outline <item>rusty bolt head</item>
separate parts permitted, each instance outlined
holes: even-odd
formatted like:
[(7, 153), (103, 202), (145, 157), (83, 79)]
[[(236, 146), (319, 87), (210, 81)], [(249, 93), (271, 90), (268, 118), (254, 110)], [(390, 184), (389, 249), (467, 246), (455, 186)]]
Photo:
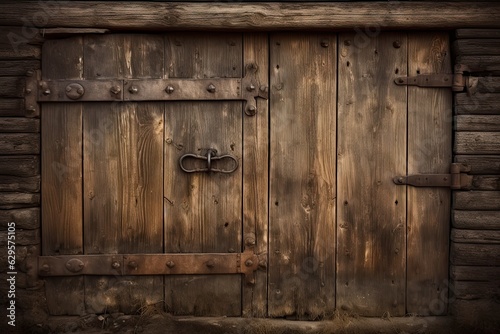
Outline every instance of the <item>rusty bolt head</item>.
[(206, 262), (206, 266), (209, 268), (213, 268), (215, 265), (214, 261), (212, 260), (210, 260)]
[(168, 268), (172, 268), (175, 267), (175, 263), (172, 261), (168, 261), (166, 264), (166, 265)]
[(77, 92), (79, 95), (83, 95), (84, 93), (84, 92), (83, 88), (79, 88), (78, 87)]
[(42, 94), (48, 96), (46, 95), (50, 95), (51, 92), (50, 89), (46, 88), (48, 89), (44, 89), (42, 92)]
[(25, 110), (28, 112), (35, 112), (36, 110), (36, 108), (32, 105), (31, 105)]
[(253, 265), (253, 261), (249, 259), (247, 260), (246, 260), (245, 264), (247, 267), (251, 267)]
[(66, 92), (71, 92), (72, 89), (70, 85), (69, 84), (66, 88)]
[(256, 107), (254, 105), (250, 105), (246, 108), (245, 113), (248, 116), (255, 116), (257, 111)]
[(77, 83), (70, 83), (70, 84), (66, 86), (66, 96), (70, 99), (75, 100), (79, 99), (83, 96), (85, 91), (83, 86)]
[(216, 87), (212, 84), (209, 84), (208, 88), (207, 86), (207, 91), (211, 93), (214, 93), (216, 91)]
[(34, 75), (34, 71), (33, 70), (29, 70), (26, 72), (26, 76), (31, 77)]
[(246, 89), (248, 89), (246, 90), (250, 92), (255, 91), (256, 87), (252, 84), (249, 85), (249, 87), (248, 85)]
[(257, 64), (253, 63), (248, 63), (250, 64), (246, 64), (248, 65), (246, 66), (248, 70), (255, 72), (258, 68)]
[(401, 47), (401, 41), (399, 40), (397, 40), (393, 42), (393, 47), (397, 49)]
[(132, 94), (134, 94), (138, 93), (138, 88), (135, 86), (130, 86), (129, 88), (129, 92)]
[(132, 269), (136, 269), (138, 268), (138, 264), (134, 261), (130, 261), (129, 263), (128, 261), (128, 267)]
[(404, 83), (404, 79), (403, 78), (399, 78), (398, 81), (398, 83), (402, 83), (400, 84)]
[(351, 41), (349, 40), (344, 40), (344, 45), (346, 46), (350, 46), (351, 45)]
[(169, 94), (173, 93), (175, 89), (174, 88), (173, 86), (169, 85), (165, 88), (165, 92), (168, 94)]
[(402, 177), (399, 177), (397, 181), (398, 181), (398, 183), (402, 184), (404, 180)]
[(49, 272), (50, 270), (50, 266), (47, 264), (43, 264), (41, 267), (41, 271), (45, 272)]
[(267, 262), (266, 260), (263, 260), (259, 261), (259, 268), (264, 269), (268, 268), (267, 267)]
[(118, 269), (122, 266), (121, 265), (119, 262), (115, 261), (112, 263), (112, 268), (114, 269)]
[(26, 95), (27, 94), (31, 94), (32, 90), (28, 88), (25, 90)]
[(121, 88), (118, 86), (113, 86), (110, 88), (110, 92), (114, 95), (118, 95), (121, 92)]
[(326, 40), (322, 40), (320, 44), (323, 48), (328, 48), (329, 46), (329, 41), (325, 39)]

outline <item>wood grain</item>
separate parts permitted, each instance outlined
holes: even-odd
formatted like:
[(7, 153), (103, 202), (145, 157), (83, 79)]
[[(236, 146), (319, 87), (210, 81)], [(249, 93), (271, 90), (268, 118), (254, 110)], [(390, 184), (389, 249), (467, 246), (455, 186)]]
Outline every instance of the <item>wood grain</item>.
[(500, 210), (500, 191), (458, 191), (453, 193), (453, 205), (454, 209), (459, 210)]
[(0, 156), (0, 175), (24, 176), (22, 177), (40, 175), (40, 157), (37, 155), (24, 155), (14, 156), (11, 155), (7, 156)]
[(13, 221), (16, 223), (16, 227), (20, 229), (35, 229), (40, 227), (40, 208), (29, 208), (25, 209), (5, 210), (0, 211), (0, 230), (7, 230), (7, 223)]
[[(163, 177), (163, 103), (96, 103), (84, 105), (83, 123), (84, 223), (84, 240), (85, 254), (159, 253), (163, 251), (162, 219), (163, 193), (161, 181)], [(160, 35), (136, 35), (86, 36), (84, 45), (85, 79), (109, 78), (161, 78), (163, 74), (163, 40)], [(134, 313), (143, 306), (157, 303), (163, 300), (163, 278), (159, 276), (137, 277), (90, 277), (85, 277), (85, 304), (87, 312), (94, 313), (113, 312)]]
[(271, 89), (271, 127), (270, 162), (269, 293), (269, 316), (275, 317), (286, 316), (314, 319), (333, 313), (335, 305), (335, 246), (335, 199), (336, 193), (335, 174), (336, 120), (335, 113), (336, 91), (336, 36), (332, 34), (283, 34), (271, 35)]
[(27, 115), (27, 111), (25, 110), (24, 101), (23, 99), (7, 98), (0, 98), (0, 116), (5, 117), (23, 117)]
[[(406, 312), (420, 315), (447, 314), (447, 303), (440, 296), (442, 290), (447, 289), (450, 209), (450, 189), (407, 187), (407, 279)], [(407, 174), (431, 174), (448, 173), (452, 159), (452, 92), (447, 89), (432, 89), (409, 86), (408, 91), (408, 158)], [(421, 33), (409, 33), (408, 44), (408, 55), (409, 77), (420, 73), (448, 73), (452, 71), (448, 33)]]
[(500, 156), (490, 155), (455, 155), (454, 159), (456, 163), (457, 162), (466, 164), (472, 168), (470, 174), (500, 174)]
[(36, 192), (40, 192), (40, 176), (28, 177), (7, 176), (1, 175), (0, 178), (0, 191), (17, 191)]
[(4, 77), (0, 76), (0, 97), (17, 97), (19, 98), (24, 97), (25, 79), (24, 77)]
[[(269, 163), (269, 101), (262, 99), (257, 99), (257, 115), (253, 117), (244, 117), (243, 122), (243, 232), (243, 240), (246, 248), (253, 248), (254, 252), (261, 255), (261, 259), (267, 263), (268, 243), (268, 197), (269, 177), (268, 173)], [(269, 57), (268, 34), (245, 34), (243, 38), (243, 54), (245, 67), (252, 63), (257, 65), (257, 71), (256, 75), (260, 86), (269, 87)], [(255, 285), (244, 284), (242, 298), (242, 316), (267, 317), (267, 270), (260, 270), (256, 272)], [(255, 243), (252, 246), (252, 237)]]
[(475, 266), (460, 266), (452, 265), (450, 268), (450, 278), (456, 281), (497, 281), (500, 276), (500, 267), (489, 267), (485, 266), (481, 267)]
[(455, 32), (455, 36), (457, 39), (476, 38), (500, 38), (500, 29), (457, 29)]
[(0, 133), (0, 154), (9, 155), (14, 155), (19, 154), (23, 155), (30, 154), (40, 154), (40, 134), (23, 134), (19, 133), (11, 134)]
[[(361, 45), (355, 41), (357, 35), (351, 33), (339, 35), (338, 140), (337, 167), (338, 196), (337, 247), (337, 308), (367, 316), (380, 316), (385, 313), (396, 316), (405, 314), (406, 221), (406, 188), (393, 185), (392, 178), (396, 175), (406, 173), (406, 149), (407, 97), (406, 88), (393, 85), (395, 77), (407, 74), (407, 35), (402, 33), (384, 33), (368, 40)], [(401, 48), (392, 47), (397, 40)]]
[(485, 93), (477, 93), (471, 96), (468, 96), (467, 93), (461, 93), (455, 94), (455, 112), (457, 115), (466, 114), (500, 114), (500, 94), (491, 93), (490, 91)]
[[(43, 137), (42, 141), (51, 149), (43, 149), (41, 154), (42, 188), (42, 255), (50, 255), (83, 254), (82, 199), (82, 103), (60, 104), (55, 104), (42, 105), (41, 129)], [(44, 44), (42, 73), (44, 79), (82, 79), (81, 67), (82, 45), (82, 37), (77, 37), (63, 41), (50, 41)], [(46, 280), (46, 291), (48, 296), (47, 301), (50, 314), (55, 315), (81, 315), (85, 313), (83, 302), (84, 291), (83, 286), (83, 277), (67, 278), (54, 277)]]
[[(242, 248), (241, 240), (242, 230), (242, 174), (243, 142), (242, 135), (243, 117), (242, 102), (202, 101), (168, 103), (165, 107), (164, 196), (165, 252), (181, 253), (200, 252), (240, 252)], [(165, 37), (167, 75), (171, 78), (241, 77), (243, 73), (242, 64), (242, 34), (187, 34), (170, 34)], [(165, 276), (165, 298), (167, 309), (174, 314), (183, 314), (219, 316), (241, 316), (241, 277), (234, 275), (230, 276), (214, 275)], [(198, 173), (188, 174), (179, 169), (179, 159), (183, 154), (190, 153), (206, 155), (209, 148), (215, 148), (219, 155), (231, 154), (239, 161), (240, 166), (233, 174), (207, 173)]]
[(498, 260), (500, 257), (500, 245), (478, 244), (468, 244), (451, 242), (450, 255), (451, 264), (455, 265), (476, 266), (498, 266)]
[(465, 39), (461, 39), (454, 41), (453, 46), (454, 52), (458, 55), (500, 55), (500, 39), (482, 39), (475, 37), (477, 38)]
[(40, 65), (41, 65), (39, 60), (2, 60), (0, 63), (0, 76), (25, 76), (28, 70), (35, 70), (40, 69)]
[(500, 230), (500, 211), (473, 211), (457, 210), (453, 210), (453, 217), (452, 221), (453, 223), (453, 227), (467, 229), (475, 229), (496, 230)]
[(5, 118), (0, 118), (0, 133), (35, 133), (40, 132), (40, 119), (22, 118)]
[(500, 231), (476, 230), (452, 229), (451, 236), (451, 241), (459, 243), (489, 244), (500, 244)]
[(500, 74), (500, 55), (488, 55), (484, 56), (480, 55), (473, 55), (471, 56), (457, 56), (455, 60), (455, 64), (462, 64), (467, 65), (472, 73), (481, 72), (488, 74), (499, 76)]
[[(466, 3), (446, 2), (371, 2), (355, 4), (338, 2), (330, 3), (315, 2), (311, 3), (184, 3), (160, 4), (152, 2), (146, 3), (126, 3), (115, 1), (96, 1), (92, 3), (81, 1), (73, 1), (70, 3), (58, 2), (57, 9), (52, 11), (44, 28), (72, 27), (113, 29), (118, 30), (165, 30), (169, 29), (182, 30), (247, 30), (251, 29), (270, 30), (293, 29), (297, 30), (312, 29), (351, 29), (362, 24), (368, 27), (399, 29), (464, 28), (500, 28), (500, 22), (497, 18), (500, 11), (500, 4), (491, 2), (470, 2)], [(30, 18), (39, 13), (40, 7), (30, 2), (7, 0), (0, 5), (0, 10), (3, 14), (0, 20), (0, 25), (23, 26), (22, 18)]]
[(454, 151), (457, 154), (500, 154), (500, 132), (456, 132), (455, 136)]
[[(22, 20), (17, 23), (9, 27), (4, 26), (0, 27), (2, 31), (0, 35), (0, 60), (25, 60), (30, 59), (32, 60), (41, 58), (41, 49), (40, 45), (43, 40), (41, 37), (40, 30), (32, 26), (28, 26)], [(26, 18), (25, 14), (20, 14), (19, 20), (22, 17)], [(32, 8), (36, 7), (31, 4), (25, 4)], [(4, 25), (1, 22), (0, 25)]]
[(500, 132), (500, 115), (460, 115), (455, 118), (455, 127), (456, 131), (466, 131), (475, 132), (482, 131), (489, 132), (496, 131)]

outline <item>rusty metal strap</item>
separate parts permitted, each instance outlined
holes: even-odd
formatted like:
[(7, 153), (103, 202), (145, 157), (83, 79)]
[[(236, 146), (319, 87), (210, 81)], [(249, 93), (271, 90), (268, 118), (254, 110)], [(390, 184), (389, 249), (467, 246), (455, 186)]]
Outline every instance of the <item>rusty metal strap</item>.
[(38, 257), (38, 275), (43, 276), (64, 276), (87, 275), (168, 275), (191, 274), (239, 274), (250, 275), (259, 268), (259, 259), (252, 251), (246, 251), (242, 253), (217, 253), (151, 254), (81, 255), (43, 256)]
[(398, 185), (410, 185), (416, 187), (447, 187), (455, 190), (462, 189), (467, 189), (471, 187), (472, 183), (472, 176), (467, 174), (470, 170), (470, 166), (457, 163), (452, 163), (450, 167), (450, 174), (418, 174), (403, 176), (396, 176), (393, 180), (394, 183)]

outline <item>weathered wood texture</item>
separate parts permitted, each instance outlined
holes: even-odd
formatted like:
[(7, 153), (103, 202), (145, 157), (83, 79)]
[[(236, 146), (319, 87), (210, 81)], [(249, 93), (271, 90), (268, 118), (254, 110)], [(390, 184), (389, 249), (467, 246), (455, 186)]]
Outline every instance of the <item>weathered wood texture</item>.
[(23, 77), (4, 77), (0, 76), (0, 97), (16, 97), (20, 98), (24, 96), (25, 78)]
[(457, 155), (453, 158), (455, 162), (466, 164), (472, 168), (470, 174), (480, 174), (487, 175), (496, 174), (500, 174), (500, 156), (496, 155), (476, 155), (478, 156), (470, 155)]
[(0, 156), (0, 175), (5, 175), (20, 176), (24, 177), (40, 175), (40, 158), (37, 156), (31, 156), (23, 155), (15, 156), (10, 155), (6, 156)]
[(11, 134), (0, 133), (0, 154), (9, 155), (13, 155), (40, 154), (40, 138), (39, 134), (23, 134), (19, 133)]
[(461, 131), (480, 132), (482, 131), (489, 132), (495, 131), (500, 132), (500, 115), (461, 115), (455, 117), (455, 131)]
[[(241, 252), (242, 197), (242, 160), (243, 144), (242, 136), (243, 116), (242, 103), (217, 101), (205, 102), (178, 102), (166, 104), (165, 110), (164, 189), (165, 251), (174, 253), (205, 252)], [(173, 34), (165, 36), (165, 65), (167, 78), (241, 77), (243, 73), (242, 63), (243, 57), (242, 34)], [(175, 314), (212, 315), (241, 316), (241, 276), (201, 275), (165, 276), (165, 301), (168, 310)], [(179, 159), (183, 154), (190, 153), (206, 155), (209, 148), (216, 149), (219, 155), (231, 154), (239, 161), (240, 167), (231, 174), (209, 173), (199, 173), (187, 174), (179, 168)]]
[(2, 210), (0, 212), (0, 230), (7, 230), (7, 223), (12, 221), (16, 223), (16, 228), (21, 229), (35, 229), (40, 227), (40, 208), (28, 208), (26, 209)]
[(464, 229), (475, 229), (496, 230), (500, 230), (500, 211), (474, 211), (458, 210), (454, 210), (452, 222), (454, 227)]
[(470, 191), (466, 192), (462, 191), (458, 191), (453, 194), (454, 204), (454, 208), (458, 210), (500, 210), (500, 191)]
[[(23, 60), (40, 59), (41, 55), (41, 50), (40, 45), (43, 39), (40, 34), (40, 29), (25, 24), (22, 19), (27, 17), (25, 13), (21, 13), (17, 24), (3, 24), (0, 18), (0, 25), (12, 25), (5, 27), (0, 27), (3, 31), (0, 35), (0, 60)], [(34, 9), (33, 3), (25, 5)]]
[(472, 244), (451, 242), (451, 247), (450, 254), (451, 264), (455, 265), (478, 266), (499, 266), (500, 252), (500, 244)]
[(0, 76), (4, 77), (5, 76), (9, 77), (14, 76), (25, 76), (28, 70), (36, 70), (40, 68), (40, 60), (0, 60)]
[[(84, 248), (85, 254), (161, 253), (163, 249), (162, 191), (163, 167), (163, 103), (96, 103), (83, 105), (83, 211)], [(79, 56), (85, 59), (83, 76), (87, 79), (110, 78), (163, 78), (163, 36), (137, 34), (105, 36), (89, 35), (85, 37), (83, 51)], [(115, 312), (133, 313), (143, 307), (163, 300), (163, 278), (159, 276), (142, 277), (85, 277), (85, 311), (92, 313)]]
[(0, 133), (36, 133), (40, 132), (40, 119), (20, 118), (0, 118)]
[(457, 281), (479, 281), (477, 282), (486, 281), (497, 281), (500, 276), (500, 267), (494, 267), (486, 266), (482, 267), (478, 266), (460, 266), (452, 265), (450, 268), (450, 278)]
[(454, 42), (454, 52), (461, 55), (500, 55), (500, 39), (480, 39), (474, 38), (472, 39), (459, 39)]
[[(243, 117), (243, 140), (244, 144), (243, 157), (243, 237), (244, 247), (252, 248), (256, 254), (260, 254), (260, 259), (267, 263), (268, 241), (268, 221), (269, 151), (268, 147), (269, 129), (269, 100), (257, 99), (257, 117)], [(253, 63), (257, 65), (256, 75), (260, 85), (269, 86), (269, 53), (268, 34), (245, 34), (243, 38), (243, 54), (245, 67)], [(267, 317), (267, 295), (268, 277), (267, 270), (260, 270), (256, 272), (255, 285), (243, 285), (242, 316)], [(256, 244), (252, 246), (252, 236)]]
[(491, 154), (500, 155), (500, 132), (456, 132), (455, 137), (454, 152), (457, 154)]
[[(82, 195), (82, 103), (62, 104), (53, 103), (42, 105), (41, 116), (42, 140), (48, 148), (41, 151), (42, 191), (42, 255), (50, 255), (83, 254)], [(43, 79), (82, 79), (81, 57), (83, 50), (83, 44), (81, 36), (64, 41), (49, 41), (44, 44), (42, 70)], [(50, 315), (80, 315), (85, 313), (84, 300), (83, 277), (63, 278), (56, 277), (46, 280), (45, 286), (47, 295), (52, 297), (47, 299)]]
[[(407, 259), (406, 312), (419, 315), (446, 314), (447, 310), (446, 301), (440, 297), (442, 291), (447, 288), (448, 266), (450, 203), (450, 193), (449, 189), (408, 187), (407, 192)], [(452, 95), (450, 90), (408, 87), (408, 159), (407, 174), (432, 173), (448, 173), (452, 159)], [(408, 75), (412, 76), (421, 73), (450, 73), (452, 69), (451, 63), (449, 38), (447, 33), (410, 33), (408, 39)]]
[[(405, 303), (406, 233), (406, 188), (395, 186), (391, 179), (396, 175), (406, 175), (407, 130), (407, 88), (393, 85), (395, 77), (407, 74), (407, 35), (403, 33), (385, 33), (370, 39), (363, 46), (356, 43), (356, 33), (339, 35), (338, 138), (337, 169), (338, 194), (337, 291), (337, 308), (364, 315), (379, 316), (387, 312), (392, 315), (404, 315), (406, 311)], [(400, 48), (392, 47), (399, 40)]]
[(0, 20), (1, 25), (23, 26), (23, 18), (31, 18), (44, 13), (49, 13), (43, 16), (45, 28), (59, 27), (99, 28), (137, 30), (152, 29), (201, 30), (246, 30), (250, 29), (271, 30), (292, 29), (296, 30), (311, 29), (351, 29), (361, 24), (371, 27), (398, 29), (407, 28), (415, 29), (444, 28), (485, 28), (500, 27), (500, 22), (497, 18), (500, 14), (500, 4), (491, 2), (480, 3), (403, 2), (399, 1), (358, 3), (354, 6), (349, 3), (215, 3), (131, 3), (98, 1), (91, 3), (81, 1), (57, 2), (50, 9), (43, 11), (42, 5), (33, 1), (7, 1), (0, 4), (0, 10), (3, 14)]
[(336, 92), (336, 36), (331, 34), (284, 34), (271, 35), (270, 45), (271, 89), (270, 201), (269, 316), (294, 316), (314, 319), (333, 313), (335, 306), (335, 202), (336, 192), (335, 175), (336, 119), (335, 114)]
[(0, 191), (17, 191), (36, 192), (40, 192), (40, 176), (27, 177), (23, 177), (11, 176), (0, 175)]
[(500, 55), (492, 55), (494, 56), (488, 55), (484, 56), (480, 55), (469, 56), (465, 55), (466, 56), (458, 55), (455, 60), (455, 64), (463, 64), (468, 66), (470, 71), (474, 73), (479, 72), (483, 72), (489, 74), (496, 75), (500, 75)]
[(466, 93), (459, 93), (455, 95), (455, 113), (459, 115), (464, 114), (500, 114), (500, 94), (496, 93), (487, 92), (485, 93), (477, 93), (469, 97)]
[(457, 39), (483, 38), (491, 38), (496, 39), (500, 38), (500, 30), (498, 29), (458, 29), (455, 31), (455, 35)]
[(0, 98), (0, 116), (3, 117), (22, 117), (27, 115), (27, 111), (25, 110), (24, 101), (23, 99), (5, 98)]
[(472, 230), (452, 229), (451, 236), (451, 241), (462, 243), (487, 244), (500, 244), (500, 231), (476, 230)]

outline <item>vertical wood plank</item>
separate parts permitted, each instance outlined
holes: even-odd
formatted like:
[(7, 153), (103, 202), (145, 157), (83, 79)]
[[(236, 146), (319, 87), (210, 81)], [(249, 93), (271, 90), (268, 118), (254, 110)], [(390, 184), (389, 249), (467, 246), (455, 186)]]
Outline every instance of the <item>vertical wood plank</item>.
[[(407, 284), (407, 312), (420, 315), (440, 315), (447, 313), (448, 262), (450, 211), (450, 189), (408, 187)], [(408, 87), (408, 174), (433, 173), (449, 173), (452, 154), (452, 90)], [(409, 35), (408, 43), (409, 75), (440, 73), (452, 73), (448, 33), (420, 33)]]
[[(165, 120), (164, 189), (165, 253), (215, 252), (241, 252), (242, 216), (242, 118), (242, 102), (230, 102), (212, 101), (210, 102), (175, 102), (166, 104)], [(177, 34), (166, 35), (166, 66), (169, 78), (242, 77), (242, 34)], [(183, 276), (165, 276), (165, 298), (168, 310), (175, 314), (179, 314), (241, 316), (241, 277), (237, 275), (181, 275)], [(183, 154), (190, 153), (205, 155), (208, 148), (215, 148), (219, 154), (231, 154), (238, 159), (240, 166), (233, 174), (205, 173), (187, 174), (180, 169), (178, 161)]]
[[(83, 125), (84, 139), (84, 238), (86, 254), (160, 253), (163, 249), (163, 191), (162, 187), (163, 171), (163, 103), (94, 103), (84, 105)], [(85, 77), (89, 79), (108, 78), (163, 78), (163, 37), (151, 35), (112, 35), (108, 36), (88, 36), (85, 41)], [(90, 277), (85, 277), (85, 309), (91, 313), (116, 312), (133, 313), (143, 306), (163, 301), (163, 280), (162, 276), (134, 277)]]
[(316, 319), (333, 313), (335, 306), (335, 208), (336, 186), (335, 182), (336, 128), (336, 34), (289, 34), (272, 34), (270, 45), (271, 91), (270, 187), (269, 266), (269, 316), (295, 316), (301, 318)]
[(396, 77), (407, 74), (407, 39), (404, 33), (386, 33), (366, 39), (363, 44), (357, 43), (358, 37), (355, 33), (346, 33), (339, 36), (338, 143), (338, 197), (337, 246), (338, 252), (337, 275), (337, 308), (366, 316), (379, 316), (385, 313), (398, 316), (405, 315), (406, 207), (406, 189), (393, 184), (392, 177), (406, 174), (406, 118), (407, 99), (405, 87), (396, 86), (393, 82)]
[[(41, 156), (42, 185), (41, 189), (42, 203), (42, 255), (56, 255), (83, 254), (82, 193), (82, 105), (78, 103), (67, 104), (59, 103), (42, 105), (41, 122), (41, 133), (43, 145)], [(43, 55), (42, 68), (43, 79), (82, 79), (81, 67), (83, 54), (82, 37), (68, 39), (46, 41), (43, 47)], [(80, 315), (84, 313), (84, 293), (82, 277), (52, 277), (46, 279), (47, 304), (51, 315)]]
[[(253, 117), (244, 117), (243, 130), (244, 140), (243, 177), (243, 239), (246, 247), (253, 248), (254, 252), (261, 255), (260, 259), (267, 262), (268, 242), (268, 158), (269, 119), (268, 100), (257, 99), (258, 114)], [(243, 41), (244, 64), (248, 65), (253, 63), (257, 65), (257, 78), (261, 86), (268, 86), (269, 60), (268, 34), (245, 34)], [(263, 317), (267, 316), (267, 270), (258, 270), (255, 277), (255, 285), (244, 285), (243, 289), (242, 302), (243, 307), (242, 316)]]

